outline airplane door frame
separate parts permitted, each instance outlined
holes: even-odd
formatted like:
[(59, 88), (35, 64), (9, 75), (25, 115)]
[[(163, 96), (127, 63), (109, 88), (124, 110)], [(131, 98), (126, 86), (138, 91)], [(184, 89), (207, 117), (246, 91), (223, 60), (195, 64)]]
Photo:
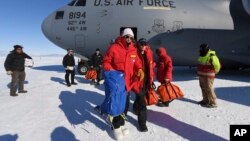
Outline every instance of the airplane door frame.
[(75, 49), (73, 50), (80, 52), (82, 52), (83, 48), (84, 50), (86, 46), (86, 36), (81, 34), (79, 35), (75, 35)]
[(120, 27), (120, 35), (121, 35), (124, 29), (127, 28), (131, 28), (134, 34), (134, 38), (136, 42), (137, 40), (137, 34), (138, 30), (137, 27)]

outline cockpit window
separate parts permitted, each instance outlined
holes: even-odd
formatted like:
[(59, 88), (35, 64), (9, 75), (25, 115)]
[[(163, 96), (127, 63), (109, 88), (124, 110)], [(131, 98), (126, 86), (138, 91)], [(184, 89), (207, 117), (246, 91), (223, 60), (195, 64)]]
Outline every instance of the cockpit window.
[(72, 1), (67, 5), (72, 6), (73, 6), (76, 1), (77, 0), (74, 0)]
[(64, 11), (57, 11), (56, 14), (55, 19), (63, 19), (64, 15)]
[(85, 6), (86, 4), (86, 0), (78, 0), (76, 4), (74, 5), (77, 6)]

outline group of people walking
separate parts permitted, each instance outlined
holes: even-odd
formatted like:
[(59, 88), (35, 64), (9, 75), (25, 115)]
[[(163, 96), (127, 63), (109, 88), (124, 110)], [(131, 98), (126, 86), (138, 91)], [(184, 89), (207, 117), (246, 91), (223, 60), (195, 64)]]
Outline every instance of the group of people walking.
[[(155, 50), (158, 60), (154, 61), (153, 56), (153, 52), (146, 39), (142, 38), (135, 42), (133, 30), (127, 27), (116, 40), (110, 44), (110, 45), (104, 56), (100, 53), (100, 49), (98, 47), (93, 55), (92, 55), (90, 67), (96, 70), (98, 75), (97, 79), (90, 82), (99, 85), (99, 83), (102, 78), (102, 69), (104, 72), (118, 72), (124, 81), (124, 85), (119, 93), (120, 94), (126, 95), (125, 102), (117, 103), (122, 104), (122, 111), (109, 118), (113, 128), (114, 137), (118, 140), (129, 132), (125, 126), (125, 118), (129, 109), (130, 93), (132, 91), (137, 95), (133, 104), (133, 112), (137, 115), (138, 127), (141, 132), (147, 132), (148, 130), (146, 123), (147, 119), (147, 106), (145, 102), (145, 96), (150, 89), (153, 89), (154, 73), (154, 68), (156, 68), (156, 79), (162, 84), (172, 82), (172, 73), (173, 67), (171, 58), (168, 54), (166, 49), (159, 43), (158, 48)], [(217, 106), (216, 100), (216, 96), (213, 89), (213, 83), (215, 75), (220, 69), (220, 63), (214, 51), (211, 50), (207, 44), (201, 44), (200, 49), (200, 56), (198, 59), (198, 70), (199, 80), (203, 98), (199, 103), (203, 106), (213, 108)], [(32, 59), (31, 57), (22, 51), (23, 47), (19, 45), (15, 45), (14, 48), (7, 57), (4, 64), (7, 74), (12, 76), (10, 91), (10, 96), (16, 96), (17, 86), (18, 84), (18, 93), (27, 93), (23, 84), (25, 78), (24, 65), (24, 59), (27, 58)], [(66, 73), (65, 76), (66, 86), (77, 85), (78, 84), (74, 81), (75, 73), (75, 66), (74, 53), (72, 49), (68, 49), (66, 54), (63, 59), (63, 64)], [(159, 106), (168, 106), (170, 102), (159, 102)], [(104, 83), (106, 89), (112, 89), (109, 84)], [(96, 107), (102, 110), (102, 104)], [(106, 96), (104, 102), (109, 99), (105, 93)], [(118, 79), (118, 77), (112, 79)], [(104, 80), (105, 82), (105, 75)]]
[[(153, 58), (153, 52), (147, 42), (145, 38), (139, 39), (136, 43), (135, 41), (133, 32), (130, 28), (126, 28), (122, 33), (108, 49), (106, 53), (103, 58), (103, 67), (104, 71), (118, 71), (124, 73), (125, 89), (125, 95), (127, 95), (126, 104), (124, 108), (124, 112), (117, 115), (112, 116), (111, 121), (113, 128), (114, 137), (118, 140), (128, 133), (128, 131), (125, 126), (125, 118), (124, 118), (127, 113), (129, 105), (129, 97), (131, 90), (136, 94), (136, 98), (133, 104), (133, 112), (137, 115), (138, 127), (141, 132), (147, 132), (148, 130), (146, 123), (147, 119), (147, 109), (145, 101), (145, 96), (150, 89), (153, 89), (154, 72), (154, 68), (157, 69), (156, 73), (157, 79), (161, 84), (168, 83), (172, 80), (172, 69), (173, 71), (172, 61), (171, 57), (167, 53), (166, 48), (159, 45), (155, 52), (158, 57), (156, 64)], [(210, 50), (208, 44), (202, 44), (200, 47), (200, 56), (198, 60), (199, 64), (198, 68), (198, 72), (200, 84), (202, 91), (203, 100), (198, 103), (203, 106), (213, 108), (217, 106), (216, 101), (216, 97), (213, 88), (213, 81), (215, 74), (219, 72), (220, 68), (220, 64), (215, 52)], [(169, 106), (169, 101), (167, 102), (161, 102), (157, 105), (164, 106)], [(95, 108), (102, 110), (99, 105)], [(105, 97), (104, 103), (109, 98)], [(105, 89), (109, 87), (105, 87)]]
[(157, 54), (159, 58), (156, 65), (153, 59), (153, 52), (147, 42), (144, 38), (138, 40), (138, 42), (135, 42), (133, 30), (127, 27), (122, 33), (108, 49), (103, 59), (103, 67), (104, 71), (118, 71), (124, 73), (125, 87), (125, 95), (128, 95), (126, 100), (126, 104), (124, 108), (124, 112), (112, 117), (112, 121), (114, 137), (119, 140), (125, 135), (126, 135), (128, 131), (125, 127), (125, 119), (123, 115), (127, 114), (130, 99), (129, 98), (129, 94), (132, 90), (136, 94), (136, 98), (133, 104), (133, 112), (137, 115), (138, 127), (141, 132), (147, 132), (148, 130), (146, 123), (147, 117), (147, 109), (145, 101), (145, 96), (148, 90), (152, 88), (154, 77), (154, 68), (157, 67), (159, 75), (158, 80), (162, 83), (172, 80), (172, 62), (171, 58), (167, 54), (165, 48), (161, 48), (157, 49)]

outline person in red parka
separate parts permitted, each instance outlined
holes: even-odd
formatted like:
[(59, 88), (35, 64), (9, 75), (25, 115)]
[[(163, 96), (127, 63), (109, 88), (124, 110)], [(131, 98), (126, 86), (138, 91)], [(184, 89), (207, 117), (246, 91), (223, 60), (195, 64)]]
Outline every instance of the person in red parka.
[(147, 132), (148, 130), (147, 125), (146, 127), (147, 113), (147, 109), (145, 101), (145, 96), (148, 90), (151, 89), (152, 89), (152, 85), (154, 76), (154, 68), (153, 53), (148, 44), (145, 38), (141, 38), (137, 43), (138, 53), (138, 55), (140, 59), (142, 67), (142, 69), (145, 75), (144, 74), (144, 79), (140, 80), (137, 79), (136, 83), (133, 88), (134, 93), (135, 91), (136, 97), (135, 101), (133, 105), (133, 110), (136, 115), (137, 113), (138, 118), (139, 130), (142, 132)]
[[(121, 37), (120, 35), (116, 40), (115, 43), (111, 44), (109, 48), (104, 56), (103, 61), (103, 70), (106, 71), (111, 71), (113, 70), (122, 72), (124, 74), (125, 86), (127, 92), (129, 92), (132, 88), (134, 84), (134, 76), (136, 76), (141, 80), (142, 80), (144, 76), (144, 72), (140, 68), (141, 64), (137, 54), (137, 50), (135, 47), (134, 40), (134, 36), (133, 32), (130, 28), (126, 28), (123, 32)], [(120, 116), (113, 117), (111, 122), (114, 129), (113, 131), (116, 139), (121, 139), (124, 135), (128, 134), (128, 130), (124, 127), (125, 123), (125, 120), (123, 115), (118, 115)]]
[[(157, 74), (157, 79), (161, 84), (170, 82), (171, 80), (172, 82), (172, 71), (173, 67), (172, 64), (172, 60), (171, 58), (167, 53), (166, 49), (163, 47), (159, 47), (161, 48), (156, 49), (156, 53), (158, 57), (157, 64), (156, 62)], [(169, 102), (160, 102), (159, 101), (158, 106), (169, 106)]]
[[(124, 73), (125, 77), (126, 88), (127, 92), (129, 92), (133, 86), (134, 82), (133, 79), (134, 73), (139, 71), (141, 66), (140, 62), (137, 60), (139, 59), (137, 55), (137, 49), (135, 48), (134, 39), (133, 40), (134, 35), (127, 34), (123, 33), (125, 35), (121, 36), (120, 36), (116, 39), (115, 43), (112, 44), (107, 51), (103, 59), (103, 67), (104, 71), (115, 70), (120, 71)], [(141, 72), (138, 76), (140, 79), (140, 74), (141, 76), (143, 72)], [(131, 29), (129, 28), (126, 29), (130, 29), (132, 33), (131, 34), (133, 33)], [(126, 30), (125, 28), (124, 33)]]

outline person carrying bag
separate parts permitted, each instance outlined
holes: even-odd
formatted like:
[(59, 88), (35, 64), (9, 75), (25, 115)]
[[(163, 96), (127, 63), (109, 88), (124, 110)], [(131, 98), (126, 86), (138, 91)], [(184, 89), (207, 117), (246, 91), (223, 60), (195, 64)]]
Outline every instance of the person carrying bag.
[[(159, 44), (159, 48), (156, 49), (156, 53), (158, 57), (157, 64), (156, 62), (157, 74), (157, 78), (158, 82), (159, 82), (164, 85), (172, 81), (172, 72), (173, 68), (172, 61), (171, 57), (167, 54), (167, 52), (166, 48), (161, 46), (161, 44)], [(171, 101), (168, 101), (164, 102), (160, 100), (159, 101), (157, 104), (158, 106), (163, 107), (168, 107)]]
[(160, 85), (157, 89), (157, 91), (159, 95), (161, 101), (164, 102), (170, 102), (174, 100), (175, 99), (182, 98), (184, 96), (183, 93), (180, 88), (176, 85), (170, 82), (166, 83), (164, 83)]

